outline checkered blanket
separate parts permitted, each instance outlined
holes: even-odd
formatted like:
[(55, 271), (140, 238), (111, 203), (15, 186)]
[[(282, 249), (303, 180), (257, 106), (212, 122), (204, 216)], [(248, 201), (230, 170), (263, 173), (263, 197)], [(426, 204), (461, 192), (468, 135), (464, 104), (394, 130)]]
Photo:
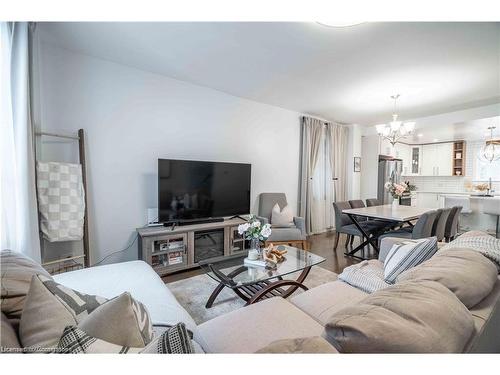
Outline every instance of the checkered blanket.
[(84, 191), (82, 181), (82, 174), (81, 165), (77, 164), (53, 162), (37, 162), (37, 182), (38, 200), (40, 216), (40, 228), (44, 238), (51, 242), (66, 241), (73, 241), (82, 239), (83, 234), (84, 212), (85, 208)]

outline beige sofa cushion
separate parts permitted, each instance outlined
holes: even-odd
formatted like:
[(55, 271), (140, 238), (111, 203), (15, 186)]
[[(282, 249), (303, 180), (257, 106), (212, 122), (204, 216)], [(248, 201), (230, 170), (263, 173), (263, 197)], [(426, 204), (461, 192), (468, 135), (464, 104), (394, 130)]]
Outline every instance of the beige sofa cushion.
[(334, 354), (339, 352), (323, 338), (318, 336), (316, 337), (302, 338), (278, 340), (259, 350), (255, 353), (266, 354), (301, 354), (324, 353)]
[(148, 311), (143, 304), (133, 299), (130, 293), (126, 292), (104, 303), (87, 316), (78, 324), (78, 328), (84, 331), (89, 335), (114, 344), (131, 347), (144, 347), (152, 341), (153, 337), (153, 329)]
[(461, 353), (474, 330), (474, 323), (470, 313), (454, 294), (441, 284), (431, 281), (421, 281), (419, 282), (404, 282), (374, 293), (363, 300), (336, 313), (325, 327), (324, 337), (340, 352), (351, 353)]
[(9, 350), (7, 349), (17, 349), (21, 348), (16, 332), (14, 328), (4, 313), (1, 313), (0, 341), (0, 345), (2, 353)]
[(398, 277), (398, 281), (422, 280), (437, 281), (449, 289), (469, 308), (473, 307), (488, 295), (492, 290), (497, 280), (497, 272), (496, 268), (492, 262), (476, 251), (468, 249), (453, 248), (445, 251), (440, 251), (432, 258), (418, 266), (404, 272)]
[(75, 326), (85, 317), (103, 303), (106, 302), (106, 298), (80, 293), (55, 282), (53, 280), (41, 275), (35, 275), (32, 279), (30, 289), (26, 299), (20, 324), (19, 333), (20, 341), (24, 347), (36, 346), (40, 346), (44, 348), (54, 348), (57, 344), (66, 326)]
[(498, 334), (498, 328), (495, 324), (493, 327), (487, 327), (487, 323), (491, 320), (496, 308), (496, 310), (500, 309), (500, 276), (498, 276), (497, 281), (491, 293), (479, 303), (469, 310), (474, 319), (475, 325), (475, 333), (467, 345), (466, 351), (470, 351), (479, 345), (478, 339), (480, 335), (485, 335), (485, 330), (493, 329), (493, 332), (486, 332), (487, 336), (495, 337), (496, 342), (495, 345), (498, 349), (500, 346), (500, 338)]
[(215, 318), (199, 325), (197, 341), (207, 353), (253, 353), (277, 340), (320, 336), (323, 330), (322, 326), (302, 311), (281, 297), (275, 297), (248, 306)]
[(330, 317), (336, 312), (365, 298), (368, 294), (340, 280), (337, 280), (332, 282), (326, 283), (299, 294), (289, 301), (324, 326), (328, 322)]
[(29, 258), (19, 253), (8, 250), (1, 250), (0, 255), (1, 289), (1, 311), (8, 317), (11, 322), (18, 323), (21, 317), (26, 296), (28, 293), (31, 281), (33, 275), (40, 274), (50, 278), (48, 272), (37, 263)]

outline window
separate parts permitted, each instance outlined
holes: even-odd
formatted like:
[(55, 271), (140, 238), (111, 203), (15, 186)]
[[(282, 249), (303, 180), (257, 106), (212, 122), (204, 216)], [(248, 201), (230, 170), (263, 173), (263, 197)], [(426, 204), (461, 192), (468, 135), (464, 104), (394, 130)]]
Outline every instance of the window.
[(492, 162), (485, 162), (480, 160), (478, 156), (482, 146), (485, 145), (483, 141), (479, 142), (469, 142), (468, 146), (471, 157), (473, 161), (473, 179), (477, 181), (486, 181), (491, 178), (493, 182), (494, 181), (500, 181), (500, 161)]

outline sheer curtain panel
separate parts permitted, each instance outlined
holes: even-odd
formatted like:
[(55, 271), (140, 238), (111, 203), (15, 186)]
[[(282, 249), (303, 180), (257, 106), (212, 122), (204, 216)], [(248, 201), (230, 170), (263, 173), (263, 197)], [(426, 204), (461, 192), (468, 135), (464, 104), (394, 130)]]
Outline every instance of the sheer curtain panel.
[(30, 112), (30, 25), (25, 22), (0, 22), (0, 69), (1, 79), (0, 114), (1, 127), (0, 148), (0, 243), (1, 249), (9, 249), (20, 252), (39, 262), (41, 261), (39, 239), (35, 179), (33, 140), (34, 135)]
[(305, 219), (307, 233), (311, 233), (313, 228), (313, 179), (318, 159), (324, 124), (321, 120), (304, 116), (301, 119), (301, 141), (302, 145), (301, 152), (300, 181), (300, 191), (299, 216), (304, 217)]

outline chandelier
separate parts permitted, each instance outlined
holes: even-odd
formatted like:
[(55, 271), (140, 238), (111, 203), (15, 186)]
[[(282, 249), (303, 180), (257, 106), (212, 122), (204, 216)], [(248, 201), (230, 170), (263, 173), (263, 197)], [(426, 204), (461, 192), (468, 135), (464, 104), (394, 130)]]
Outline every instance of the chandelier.
[(415, 127), (415, 122), (403, 122), (398, 120), (397, 105), (397, 101), (400, 96), (401, 95), (397, 94), (390, 97), (394, 100), (394, 112), (392, 116), (392, 121), (388, 124), (380, 124), (375, 126), (377, 131), (378, 135), (384, 139), (388, 140), (391, 144), (393, 146), (402, 139), (406, 138), (406, 137), (412, 133)]
[(496, 128), (493, 126), (487, 128), (490, 130), (490, 139), (486, 141), (484, 146), (480, 149), (478, 157), (481, 161), (490, 162), (490, 163), (494, 161), (500, 160), (500, 139), (494, 140), (493, 137), (493, 130)]

